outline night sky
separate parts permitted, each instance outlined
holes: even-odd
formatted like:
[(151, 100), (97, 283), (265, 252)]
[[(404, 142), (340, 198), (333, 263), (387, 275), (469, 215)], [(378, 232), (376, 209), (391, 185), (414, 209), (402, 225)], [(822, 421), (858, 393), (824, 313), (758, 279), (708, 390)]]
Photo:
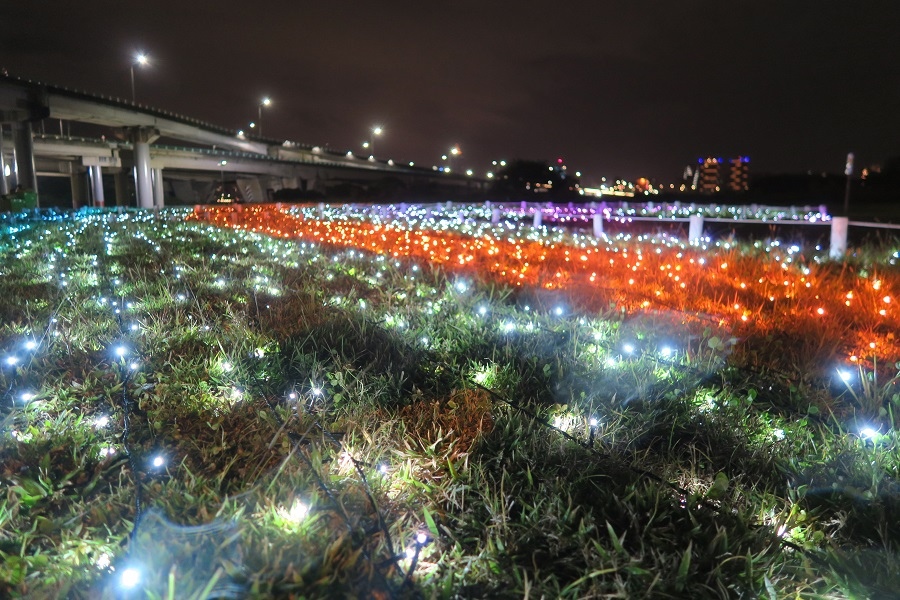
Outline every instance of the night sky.
[(244, 128), (256, 118), (259, 99), (270, 95), (274, 103), (262, 114), (265, 135), (359, 152), (371, 126), (381, 123), (386, 131), (376, 142), (376, 156), (431, 166), (455, 143), (464, 151), (459, 165), (484, 174), (493, 158), (564, 159), (570, 168), (583, 170), (585, 184), (595, 184), (601, 177), (651, 177), (662, 183), (678, 180), (685, 166), (700, 157), (750, 155), (752, 172), (842, 171), (847, 151), (855, 151), (859, 166), (879, 163), (900, 153), (900, 9), (895, 0), (846, 2), (819, 0), (564, 2), (397, 2), (302, 1), (94, 0), (12, 0), (0, 2), (0, 64), (12, 75), (125, 98), (130, 96), (129, 68), (135, 51), (146, 50), (153, 64), (136, 72), (138, 101), (232, 128)]

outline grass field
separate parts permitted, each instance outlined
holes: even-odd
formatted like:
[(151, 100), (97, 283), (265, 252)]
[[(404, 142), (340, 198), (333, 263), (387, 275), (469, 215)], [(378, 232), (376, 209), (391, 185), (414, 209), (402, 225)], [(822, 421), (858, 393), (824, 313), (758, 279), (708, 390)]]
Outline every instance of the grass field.
[(900, 589), (900, 438), (898, 247), (887, 244), (857, 249), (846, 262), (826, 261), (827, 252), (775, 240), (685, 243), (667, 234), (601, 239), (506, 221), (493, 226), (482, 207), (398, 211), (244, 207), (142, 214), (103, 213), (7, 224), (0, 240), (0, 458), (0, 597), (55, 598), (703, 598), (707, 597), (894, 598)]

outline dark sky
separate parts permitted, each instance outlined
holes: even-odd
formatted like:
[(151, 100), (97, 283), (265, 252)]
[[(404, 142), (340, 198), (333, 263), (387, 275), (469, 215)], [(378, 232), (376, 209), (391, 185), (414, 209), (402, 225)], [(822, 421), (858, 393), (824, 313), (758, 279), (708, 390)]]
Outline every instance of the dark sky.
[(237, 129), (256, 117), (259, 98), (268, 94), (274, 102), (263, 114), (265, 135), (359, 152), (371, 126), (382, 123), (386, 133), (376, 141), (377, 156), (431, 166), (455, 143), (464, 151), (460, 163), (484, 173), (494, 158), (554, 159), (560, 155), (591, 184), (600, 177), (649, 177), (665, 182), (679, 179), (684, 166), (700, 156), (750, 155), (754, 172), (841, 171), (847, 151), (855, 151), (859, 164), (873, 164), (900, 153), (900, 7), (895, 0), (728, 0), (531, 2), (526, 0), (434, 3), (430, 1), (260, 0), (253, 2), (190, 0), (1, 0), (0, 5), (0, 62), (12, 75), (123, 97), (130, 96), (129, 67), (135, 50), (148, 51), (154, 64), (136, 73), (138, 101)]

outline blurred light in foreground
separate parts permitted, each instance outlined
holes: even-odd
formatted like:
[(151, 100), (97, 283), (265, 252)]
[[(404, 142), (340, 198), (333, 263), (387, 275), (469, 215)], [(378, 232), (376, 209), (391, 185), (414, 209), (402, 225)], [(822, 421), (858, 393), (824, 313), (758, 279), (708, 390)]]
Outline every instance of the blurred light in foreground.
[(126, 589), (132, 589), (139, 583), (141, 578), (140, 571), (130, 566), (123, 571), (120, 580), (121, 586)]
[(860, 430), (861, 436), (866, 439), (872, 440), (878, 436), (878, 431), (870, 427), (865, 427)]

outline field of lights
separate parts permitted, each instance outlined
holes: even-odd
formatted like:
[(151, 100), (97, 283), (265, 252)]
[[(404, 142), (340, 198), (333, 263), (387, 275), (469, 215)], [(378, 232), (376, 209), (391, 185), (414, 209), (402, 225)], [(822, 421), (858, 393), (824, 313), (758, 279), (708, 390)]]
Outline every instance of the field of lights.
[(128, 213), (92, 211), (0, 220), (0, 482), (0, 598), (722, 598), (894, 598), (900, 586), (900, 306), (900, 245), (882, 240), (854, 248), (844, 261), (828, 260), (828, 251), (798, 239), (702, 239), (692, 244), (673, 230), (594, 237), (579, 210), (548, 211), (541, 227), (529, 216), (460, 204), (424, 206), (229, 206)]

